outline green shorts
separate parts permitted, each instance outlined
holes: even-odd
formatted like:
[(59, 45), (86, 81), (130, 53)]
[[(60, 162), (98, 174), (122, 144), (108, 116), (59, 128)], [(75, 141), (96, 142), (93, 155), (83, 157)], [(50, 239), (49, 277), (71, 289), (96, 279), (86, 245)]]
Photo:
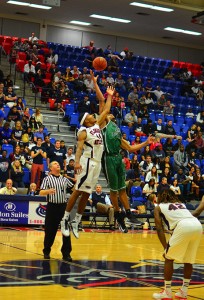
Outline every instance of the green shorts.
[(122, 163), (122, 158), (120, 154), (116, 155), (106, 155), (106, 153), (103, 157), (102, 164), (103, 170), (106, 178), (109, 184), (110, 190), (114, 191), (118, 191), (126, 188), (125, 180), (126, 176), (125, 167), (123, 161)]

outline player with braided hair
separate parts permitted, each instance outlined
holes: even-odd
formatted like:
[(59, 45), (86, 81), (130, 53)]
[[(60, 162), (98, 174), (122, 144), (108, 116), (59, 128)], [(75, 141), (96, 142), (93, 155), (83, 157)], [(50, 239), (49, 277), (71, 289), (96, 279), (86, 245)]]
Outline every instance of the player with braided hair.
[[(165, 286), (162, 292), (153, 294), (153, 299), (173, 299), (172, 297), (171, 282), (173, 274), (173, 266), (174, 260), (180, 263), (184, 263), (184, 275), (183, 284), (180, 290), (175, 294), (175, 298), (180, 299), (187, 299), (187, 294), (191, 276), (193, 269), (193, 264), (195, 261), (197, 251), (200, 241), (202, 233), (202, 227), (199, 221), (187, 210), (185, 205), (179, 200), (173, 191), (169, 189), (163, 191), (158, 194), (158, 206), (156, 206), (154, 211), (155, 223), (158, 237), (164, 249), (164, 253), (163, 255), (165, 259), (164, 270), (164, 274)], [(167, 229), (173, 231), (168, 243), (165, 235), (164, 222), (167, 227)]]

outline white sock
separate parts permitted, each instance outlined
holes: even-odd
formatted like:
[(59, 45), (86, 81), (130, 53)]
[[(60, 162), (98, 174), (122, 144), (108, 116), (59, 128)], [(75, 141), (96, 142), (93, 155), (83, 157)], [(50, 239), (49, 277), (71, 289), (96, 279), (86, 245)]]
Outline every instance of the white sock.
[(70, 212), (65, 211), (63, 219), (69, 220)]
[(171, 293), (171, 281), (165, 281), (165, 289), (166, 291)]
[(77, 223), (80, 223), (82, 216), (81, 214), (76, 213), (76, 215), (74, 219)]
[(183, 280), (183, 284), (181, 289), (186, 293), (188, 292), (189, 282), (190, 284), (190, 279), (186, 279), (184, 278)]

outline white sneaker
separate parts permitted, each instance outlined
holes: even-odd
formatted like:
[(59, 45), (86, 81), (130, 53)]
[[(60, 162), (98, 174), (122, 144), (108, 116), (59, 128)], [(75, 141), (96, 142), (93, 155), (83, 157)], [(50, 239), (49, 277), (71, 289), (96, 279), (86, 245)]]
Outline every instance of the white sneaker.
[(167, 300), (172, 299), (170, 300), (174, 299), (172, 297), (172, 292), (168, 292), (165, 290), (161, 291), (163, 292), (158, 293), (154, 293), (153, 296), (154, 299), (158, 299)]
[(79, 233), (78, 229), (79, 223), (74, 220), (70, 223), (70, 226), (74, 235), (78, 240), (79, 237)]
[(179, 291), (175, 294), (175, 298), (177, 299), (184, 300), (185, 299), (186, 300), (187, 298), (187, 293), (185, 292), (181, 289), (179, 289)]
[(69, 228), (70, 226), (69, 221), (67, 219), (62, 219), (62, 221), (60, 223), (61, 227), (61, 231), (64, 236), (68, 237), (70, 234), (70, 228)]

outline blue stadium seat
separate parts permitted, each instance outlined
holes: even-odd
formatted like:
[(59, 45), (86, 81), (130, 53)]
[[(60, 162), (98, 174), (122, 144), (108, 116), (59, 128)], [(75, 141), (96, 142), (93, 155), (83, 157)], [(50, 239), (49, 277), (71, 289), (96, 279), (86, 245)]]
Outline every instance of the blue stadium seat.
[(70, 118), (70, 126), (77, 127), (79, 126), (79, 120), (78, 122), (79, 114), (77, 113), (72, 113), (70, 116), (71, 120)]
[(156, 119), (157, 121), (160, 117), (162, 120), (163, 123), (164, 121), (164, 115), (160, 113), (156, 113)]
[(23, 181), (26, 185), (29, 185), (30, 183), (30, 171), (26, 168), (24, 168), (24, 172)]
[(7, 152), (7, 157), (6, 155), (7, 159), (12, 152), (13, 154), (13, 145), (9, 144), (2, 144), (2, 150), (6, 150)]
[(184, 117), (179, 115), (178, 114), (175, 118), (177, 124), (180, 125), (184, 124)]
[(43, 158), (43, 166), (44, 172), (49, 170), (47, 163), (47, 159), (45, 158)]
[(174, 121), (174, 116), (172, 115), (165, 115), (165, 120), (167, 123), (170, 119), (173, 123)]
[(193, 118), (187, 117), (185, 117), (185, 124), (189, 126), (190, 127), (195, 123)]
[(191, 211), (193, 211), (195, 208), (193, 204), (189, 203), (185, 203), (187, 209)]
[(165, 143), (167, 138), (161, 138), (161, 140), (160, 140), (163, 145)]
[(29, 108), (30, 117), (31, 116), (34, 114), (34, 110), (31, 108)]
[(126, 133), (127, 138), (129, 138), (130, 134), (130, 130), (128, 126), (120, 126), (120, 129), (122, 133)]
[(131, 144), (133, 141), (135, 141), (136, 136), (134, 135), (129, 135), (129, 140)]
[(182, 142), (182, 143), (186, 149), (186, 146), (190, 143), (188, 141), (183, 139)]
[(143, 205), (146, 201), (146, 200), (143, 196), (142, 192), (142, 188), (139, 186), (132, 186), (130, 193), (130, 198), (132, 203), (136, 202), (134, 201), (141, 202)]
[(73, 112), (74, 114), (75, 108), (75, 107), (74, 103), (72, 104), (66, 104), (65, 109), (65, 116), (70, 116)]
[(141, 122), (142, 124), (143, 125), (147, 124), (147, 119), (145, 118), (141, 120), (143, 121)]
[[(10, 110), (10, 107), (6, 106), (4, 106), (4, 119), (7, 119), (8, 114)], [(3, 116), (2, 117), (3, 119)]]
[(146, 136), (141, 136), (140, 139), (141, 143), (145, 142), (146, 141), (148, 137)]
[(201, 166), (201, 161), (199, 159), (195, 159), (195, 164), (198, 165), (199, 169)]
[(173, 123), (173, 127), (176, 132), (176, 135), (180, 135), (181, 131), (180, 129), (180, 125), (174, 124)]
[(154, 112), (150, 112), (149, 115), (150, 120), (151, 119), (154, 124), (155, 121), (155, 113)]
[(158, 66), (159, 62), (159, 59), (152, 59), (152, 65), (154, 65)]
[(51, 143), (54, 144), (55, 144), (56, 140), (55, 138), (51, 137), (50, 140)]

